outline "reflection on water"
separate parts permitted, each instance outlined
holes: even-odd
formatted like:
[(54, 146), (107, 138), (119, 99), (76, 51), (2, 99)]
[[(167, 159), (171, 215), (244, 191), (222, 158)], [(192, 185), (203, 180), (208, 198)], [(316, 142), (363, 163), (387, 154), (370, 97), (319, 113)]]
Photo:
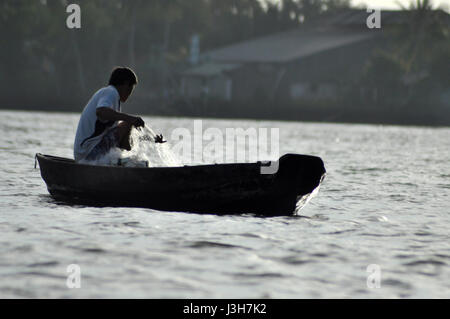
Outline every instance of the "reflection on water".
[[(302, 217), (257, 218), (251, 215), (223, 216), (177, 213), (138, 208), (89, 207), (60, 203), (50, 197), (37, 169), (33, 169), (35, 152), (72, 158), (72, 145), (79, 114), (15, 112), (2, 112), (0, 126), (0, 234), (0, 298), (87, 298), (91, 297), (160, 298), (330, 298), (341, 297), (370, 298), (437, 298), (450, 296), (450, 238), (448, 230), (450, 226), (449, 204), (450, 148), (449, 129), (385, 126), (256, 121), (203, 120), (204, 128), (216, 127), (224, 131), (228, 127), (278, 127), (280, 131), (280, 152), (318, 155), (324, 160), (327, 174), (320, 187), (320, 191), (301, 211)], [(192, 119), (149, 118), (143, 118), (167, 138), (176, 127), (192, 127)], [(80, 289), (67, 289), (67, 265), (76, 264), (81, 268), (82, 283)], [(367, 285), (367, 267), (373, 263), (381, 268), (381, 289), (370, 289)]]

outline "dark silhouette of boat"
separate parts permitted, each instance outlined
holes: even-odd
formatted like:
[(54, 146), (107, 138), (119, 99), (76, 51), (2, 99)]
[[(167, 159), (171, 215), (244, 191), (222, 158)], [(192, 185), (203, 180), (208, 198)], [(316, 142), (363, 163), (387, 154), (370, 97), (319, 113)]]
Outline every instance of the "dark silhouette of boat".
[(142, 207), (166, 211), (176, 211), (217, 214), (253, 214), (267, 216), (294, 215), (312, 192), (318, 188), (326, 172), (321, 158), (307, 155), (287, 154), (281, 157), (278, 161), (249, 163), (203, 165), (175, 167), (131, 167), (92, 165), (77, 163), (74, 160), (37, 153), (36, 155), (42, 176), (52, 197), (58, 200), (71, 203), (102, 207), (107, 206)]

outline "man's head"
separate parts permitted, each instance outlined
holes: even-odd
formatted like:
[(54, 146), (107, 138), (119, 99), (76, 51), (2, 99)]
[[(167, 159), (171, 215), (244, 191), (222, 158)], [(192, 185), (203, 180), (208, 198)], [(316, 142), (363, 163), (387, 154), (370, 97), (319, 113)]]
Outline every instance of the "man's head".
[(125, 102), (131, 94), (135, 86), (138, 82), (136, 74), (128, 67), (116, 67), (112, 72), (108, 84), (115, 86), (120, 96), (120, 101)]

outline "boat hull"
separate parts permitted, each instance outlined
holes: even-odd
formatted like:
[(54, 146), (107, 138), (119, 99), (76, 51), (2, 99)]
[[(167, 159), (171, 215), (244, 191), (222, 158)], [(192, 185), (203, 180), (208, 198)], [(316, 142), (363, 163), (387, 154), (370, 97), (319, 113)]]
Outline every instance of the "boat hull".
[[(143, 207), (167, 211), (220, 214), (243, 214), (247, 213), (267, 216), (290, 215), (295, 213), (299, 199), (313, 192), (319, 185), (325, 174), (325, 170), (322, 160), (318, 157), (305, 155), (291, 154), (284, 155), (279, 161), (272, 163), (262, 163), (224, 164), (172, 167), (135, 168), (115, 166), (102, 166), (77, 163), (70, 159), (40, 154), (36, 154), (42, 177), (50, 194), (56, 199), (71, 203), (102, 207), (108, 206)], [(269, 170), (271, 166), (277, 168), (273, 174), (263, 174), (264, 170)]]

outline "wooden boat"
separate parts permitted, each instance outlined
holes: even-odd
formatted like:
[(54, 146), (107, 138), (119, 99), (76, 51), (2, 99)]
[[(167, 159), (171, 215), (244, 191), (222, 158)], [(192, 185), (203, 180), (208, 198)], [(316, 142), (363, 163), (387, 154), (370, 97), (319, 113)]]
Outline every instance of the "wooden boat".
[(66, 202), (100, 207), (109, 206), (143, 207), (167, 211), (176, 211), (219, 214), (243, 214), (247, 213), (266, 216), (289, 215), (295, 214), (311, 193), (318, 188), (325, 174), (324, 162), (318, 157), (305, 155), (287, 154), (274, 162), (266, 162), (188, 166), (178, 167), (155, 167), (151, 168), (91, 165), (78, 163), (71, 159), (45, 155), (38, 153), (36, 157), (39, 163), (40, 170), (49, 192), (56, 199)]

